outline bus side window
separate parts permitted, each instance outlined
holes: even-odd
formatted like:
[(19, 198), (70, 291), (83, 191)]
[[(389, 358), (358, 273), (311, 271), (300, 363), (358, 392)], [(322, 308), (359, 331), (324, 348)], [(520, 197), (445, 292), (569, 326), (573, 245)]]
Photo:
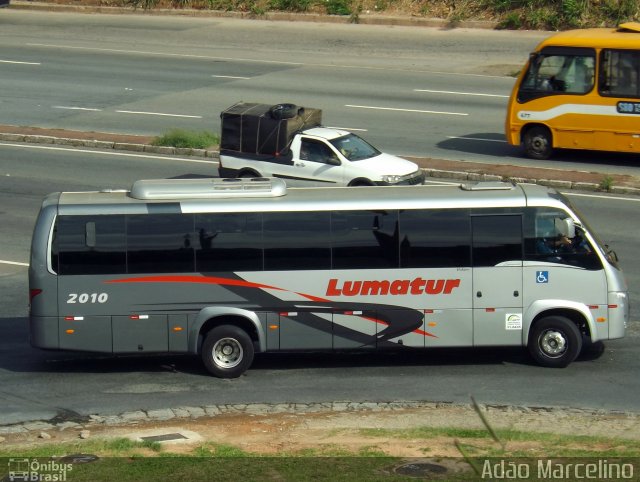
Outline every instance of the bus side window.
[(372, 269), (399, 268), (399, 234), (398, 211), (385, 212), (377, 211), (337, 211), (332, 213), (331, 220), (332, 254), (332, 269)]
[(261, 213), (204, 213), (196, 215), (195, 226), (196, 236), (196, 270), (200, 272), (225, 271), (261, 271), (263, 266), (262, 217)]
[(126, 265), (125, 219), (123, 215), (109, 215), (87, 216), (61, 215), (57, 218), (51, 250), (52, 267), (58, 275), (81, 275), (126, 273)]
[(429, 210), (405, 210), (400, 212), (400, 260), (402, 268), (419, 268), (462, 267), (471, 266), (471, 236), (470, 213), (468, 209), (445, 209), (439, 210), (431, 209)]
[(640, 84), (639, 80), (640, 72), (640, 54), (636, 51), (614, 50), (606, 49), (601, 52), (601, 64), (599, 80), (599, 90), (600, 94), (606, 96), (629, 97), (640, 97)]

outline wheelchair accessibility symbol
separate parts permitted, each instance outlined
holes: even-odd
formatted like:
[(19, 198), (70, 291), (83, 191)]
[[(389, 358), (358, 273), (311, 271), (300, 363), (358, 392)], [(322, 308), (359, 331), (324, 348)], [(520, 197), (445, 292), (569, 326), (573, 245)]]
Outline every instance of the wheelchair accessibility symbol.
[(536, 283), (548, 283), (549, 278), (549, 274), (548, 271), (537, 271), (536, 274)]

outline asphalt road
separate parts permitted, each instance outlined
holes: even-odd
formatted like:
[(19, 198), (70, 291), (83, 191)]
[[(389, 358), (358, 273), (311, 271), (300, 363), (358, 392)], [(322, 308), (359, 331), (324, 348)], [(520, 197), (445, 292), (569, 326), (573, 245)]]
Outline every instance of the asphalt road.
[[(32, 349), (27, 342), (27, 287), (26, 269), (31, 231), (42, 197), (50, 191), (127, 187), (134, 179), (188, 175), (208, 176), (216, 172), (214, 163), (123, 153), (105, 153), (28, 145), (16, 146), (0, 145), (0, 300), (0, 424), (72, 414), (112, 414), (141, 409), (233, 403), (251, 403), (414, 400), (468, 403), (471, 394), (482, 404), (570, 407), (590, 409), (640, 411), (640, 359), (638, 349), (640, 315), (634, 303), (629, 337), (607, 343), (605, 352), (600, 358), (584, 357), (561, 371), (534, 366), (521, 349), (445, 350), (390, 354), (319, 355), (260, 355), (246, 375), (233, 381), (210, 378), (196, 358), (175, 356), (114, 358), (101, 355), (49, 352)], [(619, 252), (635, 300), (640, 294), (640, 260), (636, 257), (637, 229), (629, 229), (640, 224), (638, 199), (612, 196), (584, 197), (572, 193), (571, 199), (584, 211), (596, 231)]]
[[(157, 135), (174, 128), (219, 131), (219, 112), (237, 101), (276, 103), (289, 102), (323, 109), (325, 125), (355, 130), (383, 150), (394, 154), (503, 163), (531, 163), (521, 157), (520, 151), (506, 144), (503, 131), (506, 102), (515, 78), (531, 49), (549, 33), (280, 22), (213, 18), (163, 17), (144, 15), (92, 15), (6, 10), (0, 18), (0, 124), (6, 124)], [(560, 161), (536, 162), (538, 166), (579, 168), (606, 160), (622, 169), (629, 169), (629, 159), (573, 152), (560, 156)]]

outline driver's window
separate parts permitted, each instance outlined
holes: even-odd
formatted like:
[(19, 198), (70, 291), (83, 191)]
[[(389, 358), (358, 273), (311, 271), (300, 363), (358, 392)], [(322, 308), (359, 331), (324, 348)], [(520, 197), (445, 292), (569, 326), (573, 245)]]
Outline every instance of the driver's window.
[(334, 163), (330, 161), (337, 159), (335, 153), (325, 144), (323, 142), (312, 139), (302, 139), (301, 144), (300, 159), (319, 163), (330, 164)]
[(525, 260), (532, 261), (546, 262), (570, 265), (588, 269), (601, 269), (601, 263), (595, 251), (589, 242), (582, 228), (574, 223), (567, 213), (561, 210), (545, 208), (534, 208), (527, 211), (525, 218)]

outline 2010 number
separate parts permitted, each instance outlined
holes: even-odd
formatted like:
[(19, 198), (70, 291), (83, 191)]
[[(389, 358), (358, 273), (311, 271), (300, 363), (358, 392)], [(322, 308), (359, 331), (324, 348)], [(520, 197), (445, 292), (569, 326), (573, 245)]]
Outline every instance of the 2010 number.
[(73, 304), (80, 303), (78, 304), (95, 303), (106, 303), (108, 300), (108, 294), (103, 292), (104, 293), (72, 293), (68, 294), (67, 304)]

